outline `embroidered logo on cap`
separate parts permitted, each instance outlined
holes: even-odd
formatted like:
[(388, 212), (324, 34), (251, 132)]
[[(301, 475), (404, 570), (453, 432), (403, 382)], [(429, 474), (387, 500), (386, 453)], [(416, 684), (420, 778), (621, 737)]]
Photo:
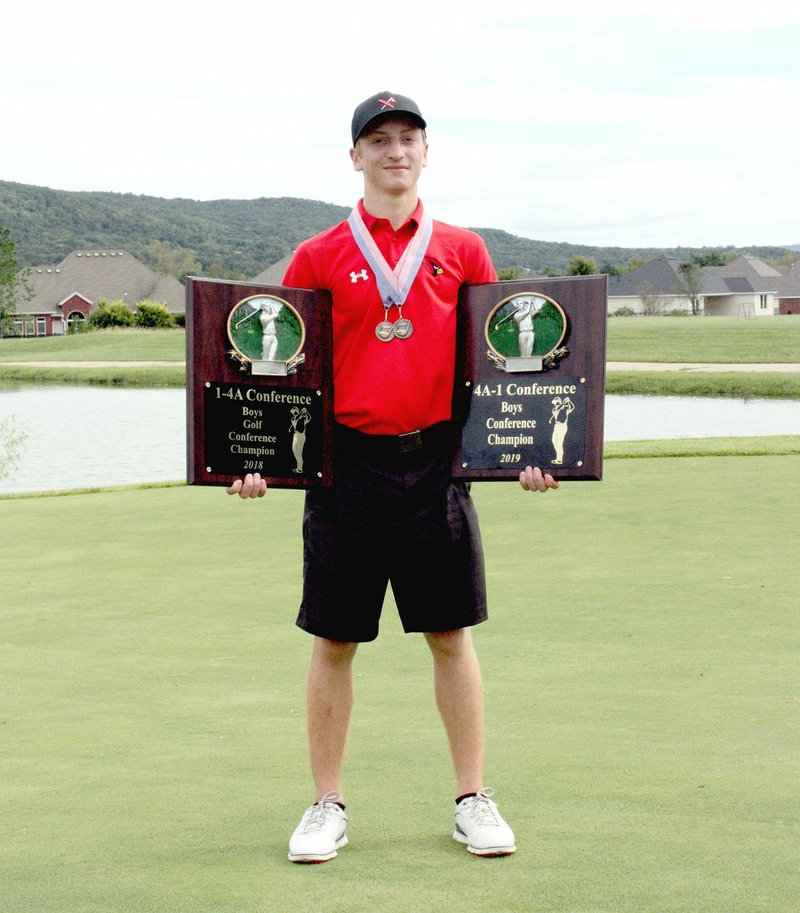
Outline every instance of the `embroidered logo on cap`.
[(384, 109), (389, 108), (394, 109), (395, 105), (397, 104), (397, 100), (392, 96), (388, 99), (384, 99), (380, 98), (378, 100)]

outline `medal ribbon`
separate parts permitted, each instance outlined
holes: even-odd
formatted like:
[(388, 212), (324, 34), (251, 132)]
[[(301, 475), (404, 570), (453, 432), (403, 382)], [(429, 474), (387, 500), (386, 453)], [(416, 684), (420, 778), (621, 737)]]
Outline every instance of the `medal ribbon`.
[(358, 246), (375, 276), (381, 298), (387, 310), (392, 304), (402, 306), (418, 273), (429, 244), (432, 233), (432, 219), (423, 209), (418, 227), (394, 269), (390, 269), (388, 264), (368, 230), (356, 206), (348, 218), (349, 227)]

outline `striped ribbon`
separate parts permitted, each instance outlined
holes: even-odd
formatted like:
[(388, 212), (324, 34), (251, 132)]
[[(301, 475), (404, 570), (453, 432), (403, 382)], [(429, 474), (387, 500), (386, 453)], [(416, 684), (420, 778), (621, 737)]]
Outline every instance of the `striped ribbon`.
[(382, 301), (387, 309), (393, 304), (402, 306), (418, 273), (429, 244), (432, 233), (432, 220), (423, 208), (417, 230), (393, 270), (391, 269), (368, 230), (356, 206), (351, 212), (348, 222), (355, 241), (374, 273)]

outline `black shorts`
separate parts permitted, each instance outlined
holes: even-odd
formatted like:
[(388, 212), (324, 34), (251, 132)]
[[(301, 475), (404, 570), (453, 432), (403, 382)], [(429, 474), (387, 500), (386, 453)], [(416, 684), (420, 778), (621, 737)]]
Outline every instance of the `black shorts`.
[(307, 491), (303, 521), (304, 559), (303, 599), (297, 621), (299, 627), (319, 637), (346, 642), (364, 642), (376, 639), (387, 583), (391, 585), (405, 632), (433, 632), (453, 630), (477, 624), (487, 619), (484, 562), (477, 515), (466, 483), (450, 480), (454, 433), (449, 423), (442, 423), (422, 432), (420, 449), (402, 450), (407, 442), (396, 437), (367, 435), (337, 424), (334, 433), (334, 488)]

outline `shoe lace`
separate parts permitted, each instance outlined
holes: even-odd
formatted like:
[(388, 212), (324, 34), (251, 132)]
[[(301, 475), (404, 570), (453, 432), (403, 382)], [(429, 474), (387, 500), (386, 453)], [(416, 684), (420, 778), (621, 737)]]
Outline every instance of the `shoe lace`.
[(304, 818), (302, 832), (307, 833), (318, 831), (324, 828), (335, 803), (340, 800), (340, 795), (334, 791), (326, 794), (316, 803), (308, 809)]
[(497, 808), (491, 797), (494, 793), (494, 789), (490, 787), (485, 787), (477, 792), (471, 803), (471, 815), (478, 824), (484, 826), (499, 826)]

